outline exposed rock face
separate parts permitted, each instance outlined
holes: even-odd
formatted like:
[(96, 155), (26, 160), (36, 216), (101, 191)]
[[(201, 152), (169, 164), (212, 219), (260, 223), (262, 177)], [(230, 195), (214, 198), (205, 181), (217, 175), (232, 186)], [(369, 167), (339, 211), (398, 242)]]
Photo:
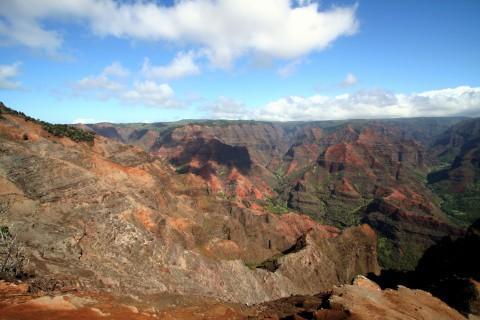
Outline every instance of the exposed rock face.
[(363, 277), (357, 277), (352, 285), (345, 285), (338, 287), (334, 287), (332, 291), (322, 293), (312, 296), (296, 296), (265, 303), (257, 307), (256, 318), (261, 319), (327, 319), (331, 320), (352, 319), (358, 320), (363, 319), (367, 320), (374, 319), (396, 319), (400, 320), (409, 319), (423, 319), (427, 320), (434, 319), (465, 319), (461, 314), (427, 292), (420, 290), (414, 290), (401, 286), (396, 290), (389, 289), (383, 290), (375, 283)]
[(334, 290), (332, 296), (329, 301), (332, 309), (347, 312), (352, 319), (363, 319), (367, 320), (376, 319), (396, 319), (400, 320), (407, 319), (440, 319), (465, 319), (461, 314), (427, 292), (419, 290), (414, 290), (401, 286), (396, 290), (387, 289), (383, 291), (363, 286), (352, 286), (346, 285)]
[[(342, 232), (336, 228), (322, 225), (308, 217), (293, 213), (278, 215), (266, 211), (261, 207), (241, 205), (211, 192), (212, 187), (201, 174), (178, 174), (170, 164), (160, 158), (151, 156), (139, 148), (117, 143), (104, 138), (95, 138), (94, 144), (76, 142), (64, 137), (56, 137), (43, 130), (37, 123), (4, 112), (0, 121), (0, 224), (8, 226), (28, 247), (31, 258), (31, 268), (39, 276), (50, 275), (70, 285), (85, 288), (101, 288), (119, 293), (142, 294), (168, 293), (209, 296), (226, 300), (251, 304), (295, 294), (311, 294), (351, 280), (355, 275), (379, 271), (376, 259), (376, 235), (367, 225), (347, 229)], [(253, 155), (244, 148), (211, 142), (213, 147), (207, 147), (207, 161), (230, 164), (238, 176), (243, 176), (242, 170), (253, 170), (238, 164)], [(300, 250), (286, 254), (278, 259), (279, 267), (274, 273), (264, 269), (247, 267), (276, 256), (294, 245), (300, 236), (305, 236), (305, 246)], [(222, 148), (220, 153), (216, 152), (218, 146)], [(237, 152), (246, 156), (237, 157)]]
[(461, 119), (455, 118), (440, 119), (423, 119), (356, 121), (336, 121), (293, 123), (276, 123), (243, 121), (209, 121), (192, 123), (112, 125), (106, 124), (88, 125), (88, 128), (112, 138), (140, 146), (151, 154), (175, 165), (179, 173), (194, 173), (206, 182), (210, 193), (222, 195), (237, 206), (254, 208), (263, 207), (272, 211), (295, 210), (308, 215), (319, 221), (332, 224), (342, 228), (364, 222), (371, 225), (390, 249), (386, 255), (382, 253), (381, 261), (384, 266), (400, 269), (412, 269), (425, 249), (446, 235), (461, 234), (440, 209), (435, 197), (424, 181), (430, 166), (434, 163), (428, 148), (430, 141)]

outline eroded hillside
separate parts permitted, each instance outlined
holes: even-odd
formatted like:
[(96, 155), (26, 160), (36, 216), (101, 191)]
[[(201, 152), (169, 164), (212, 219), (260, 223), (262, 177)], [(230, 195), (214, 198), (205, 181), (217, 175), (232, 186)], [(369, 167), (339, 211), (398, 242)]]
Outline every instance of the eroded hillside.
[[(0, 223), (25, 244), (30, 260), (29, 271), (39, 278), (53, 278), (59, 285), (85, 289), (92, 288), (127, 294), (167, 294), (197, 295), (244, 303), (256, 303), (296, 294), (310, 294), (329, 289), (332, 285), (349, 282), (355, 275), (378, 271), (376, 252), (376, 235), (369, 226), (364, 225), (343, 230), (320, 224), (307, 216), (291, 212), (280, 215), (268, 211), (263, 206), (244, 203), (252, 195), (231, 199), (218, 193), (218, 186), (197, 172), (179, 174), (169, 161), (148, 153), (138, 147), (118, 143), (98, 136), (91, 140), (74, 140), (64, 131), (46, 130), (45, 125), (2, 106), (0, 124), (0, 199), (2, 204)], [(257, 168), (253, 162), (246, 172), (234, 165), (229, 168), (228, 176), (245, 177), (245, 183), (252, 183), (246, 174)], [(222, 152), (211, 164), (216, 165), (225, 156)], [(260, 190), (263, 185), (253, 185), (242, 188)], [(253, 197), (265, 199), (263, 193)], [(228, 147), (236, 152), (240, 147)]]

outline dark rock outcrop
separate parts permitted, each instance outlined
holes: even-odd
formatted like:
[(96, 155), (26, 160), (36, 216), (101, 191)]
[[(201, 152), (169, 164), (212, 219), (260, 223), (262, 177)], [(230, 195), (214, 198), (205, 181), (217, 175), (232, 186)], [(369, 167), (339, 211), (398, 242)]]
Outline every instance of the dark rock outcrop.
[(468, 230), (465, 236), (454, 239), (450, 237), (445, 237), (436, 244), (427, 249), (418, 264), (415, 270), (410, 272), (402, 272), (390, 270), (383, 270), (379, 276), (371, 275), (370, 277), (376, 281), (384, 288), (394, 288), (399, 284), (428, 291), (448, 304), (466, 315), (471, 314), (480, 315), (480, 264), (475, 254), (480, 246), (480, 220), (477, 220)]

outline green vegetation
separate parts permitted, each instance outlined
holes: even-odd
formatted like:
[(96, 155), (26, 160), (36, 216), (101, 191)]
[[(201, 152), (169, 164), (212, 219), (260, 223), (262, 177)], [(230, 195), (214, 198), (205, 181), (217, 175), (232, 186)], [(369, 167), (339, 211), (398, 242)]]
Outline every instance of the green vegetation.
[(223, 167), (222, 167), (218, 169), (217, 173), (219, 177), (223, 177), (226, 176), (227, 172), (227, 170)]
[(393, 241), (387, 238), (380, 235), (378, 235), (377, 240), (377, 253), (378, 261), (381, 267), (385, 268), (390, 269), (394, 266), (395, 249), (395, 245)]
[(236, 192), (236, 181), (231, 180), (230, 182), (229, 180), (223, 191), (219, 191), (217, 194), (217, 197), (221, 198), (222, 200), (229, 201), (234, 201), (236, 198), (237, 197)]
[(414, 270), (419, 260), (423, 255), (425, 248), (417, 243), (412, 241), (401, 240), (397, 243), (393, 240), (379, 234), (377, 235), (377, 255), (380, 266), (385, 269), (402, 270), (406, 271), (409, 270)]
[(440, 156), (438, 160), (442, 163), (447, 165), (448, 167), (453, 162), (455, 158), (458, 154), (458, 149), (450, 148), (448, 151), (441, 156)]
[(221, 191), (217, 193), (217, 197), (221, 198), (222, 200), (229, 201), (233, 201), (236, 197), (236, 195), (234, 194), (230, 194), (230, 195), (224, 192)]
[(359, 212), (365, 205), (363, 204), (353, 209), (344, 202), (339, 200), (330, 199), (327, 203), (327, 215), (326, 220), (333, 225), (337, 227), (342, 229), (347, 227), (354, 226), (360, 224), (360, 220), (361, 216)]
[(414, 178), (415, 176), (416, 180), (424, 185), (426, 185), (428, 183), (427, 174), (425, 172), (418, 170), (413, 170)]
[[(453, 182), (447, 178), (448, 169), (452, 165), (448, 163), (441, 163), (436, 166), (431, 168), (428, 187), (438, 196), (439, 201), (437, 201), (441, 208), (451, 219), (455, 223), (463, 227), (467, 227), (475, 221), (480, 218), (480, 182), (478, 180), (471, 184), (465, 186), (462, 192), (454, 191), (452, 186)], [(445, 173), (445, 177), (433, 178), (440, 173)], [(476, 174), (474, 171), (472, 175)]]
[(0, 102), (0, 114), (9, 114), (17, 116), (22, 118), (26, 121), (30, 121), (41, 125), (44, 130), (55, 136), (60, 137), (67, 137), (76, 142), (86, 142), (92, 144), (94, 143), (95, 133), (90, 131), (85, 131), (81, 129), (77, 128), (73, 126), (62, 124), (53, 124), (30, 117), (21, 112), (8, 108), (4, 104)]
[[(338, 227), (343, 228), (358, 225), (360, 222), (360, 218), (358, 214), (354, 211), (344, 210), (339, 209), (341, 210), (332, 210), (336, 213), (331, 214), (336, 217), (335, 218), (336, 220), (334, 224)], [(329, 207), (329, 211), (331, 212), (332, 211), (331, 207)]]
[(263, 269), (270, 270), (268, 271), (274, 272), (279, 266), (278, 259), (284, 256), (286, 254), (280, 253), (279, 253), (259, 263), (253, 262), (244, 262), (245, 266), (247, 266), (250, 270), (254, 270), (258, 268)]
[(255, 270), (257, 268), (258, 264), (259, 263), (249, 262), (244, 262), (245, 266), (249, 268), (251, 270)]
[(190, 168), (188, 164), (185, 164), (175, 168), (176, 173), (180, 174), (184, 174), (188, 173)]
[(285, 171), (280, 168), (273, 172), (275, 178), (277, 181), (277, 182), (281, 183), (285, 182)]
[(278, 198), (267, 198), (265, 208), (269, 211), (275, 214), (283, 214), (288, 212), (289, 211), (288, 207), (287, 202), (282, 199)]
[(217, 196), (222, 199), (224, 200), (228, 200), (228, 198), (225, 192), (220, 191), (220, 192), (217, 193)]
[(11, 236), (9, 230), (7, 226), (0, 226), (0, 235)]
[(423, 255), (426, 249), (425, 247), (421, 246), (414, 242), (410, 241), (411, 242), (400, 242), (399, 258), (395, 266), (400, 270), (414, 270), (418, 263), (418, 262)]
[(285, 174), (284, 170), (283, 170), (280, 168), (273, 172), (273, 173), (275, 180), (275, 184), (274, 191), (278, 194), (280, 195), (284, 193), (288, 186), (288, 181)]
[(480, 182), (477, 182), (467, 188), (464, 192), (460, 193), (449, 192), (446, 187), (433, 185), (432, 188), (436, 194), (441, 198), (441, 208), (453, 221), (462, 226), (468, 226), (476, 220), (480, 218)]
[(45, 130), (51, 134), (58, 137), (67, 137), (76, 142), (85, 142), (92, 143), (94, 142), (95, 134), (94, 132), (86, 131), (69, 125), (59, 124), (52, 124), (42, 121), (39, 122)]

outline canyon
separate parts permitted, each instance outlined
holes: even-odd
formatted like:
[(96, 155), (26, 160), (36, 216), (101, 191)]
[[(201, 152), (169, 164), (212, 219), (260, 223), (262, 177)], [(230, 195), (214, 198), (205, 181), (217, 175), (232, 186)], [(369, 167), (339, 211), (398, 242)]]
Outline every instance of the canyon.
[[(357, 275), (380, 274), (381, 268), (404, 271), (413, 270), (429, 248), (445, 237), (460, 238), (468, 234), (466, 227), (478, 218), (477, 193), (479, 166), (479, 119), (435, 118), (276, 123), (248, 121), (184, 121), (175, 123), (125, 124), (104, 123), (72, 126), (51, 125), (31, 118), (1, 104), (0, 110), (0, 224), (24, 246), (29, 262), (22, 282), (48, 293), (48, 286), (57, 288), (52, 298), (37, 297), (20, 284), (3, 284), (3, 292), (19, 290), (25, 299), (6, 294), (0, 307), (11, 318), (24, 312), (24, 319), (32, 318), (38, 308), (54, 305), (64, 306), (78, 317), (108, 314), (114, 318), (114, 306), (124, 305), (124, 312), (139, 320), (149, 317), (194, 318), (193, 313), (214, 319), (279, 318), (307, 312), (312, 319), (369, 319), (369, 311), (383, 304), (392, 318), (403, 318), (393, 310), (416, 300), (418, 308), (406, 311), (411, 318), (431, 319), (436, 312), (448, 319), (462, 319), (463, 315), (425, 292), (401, 287), (397, 290), (382, 289)], [(468, 203), (447, 202), (467, 191), (471, 195)], [(300, 311), (295, 305), (315, 298), (316, 306)], [(283, 304), (292, 312), (278, 312)], [(148, 311), (159, 301), (170, 301)], [(419, 309), (427, 308), (426, 315), (420, 316)], [(370, 302), (364, 299), (375, 296)]]
[[(410, 119), (270, 123), (247, 121), (209, 121), (145, 124), (107, 124), (80, 125), (85, 129), (117, 141), (138, 146), (153, 156), (163, 159), (175, 167), (178, 173), (196, 175), (206, 182), (209, 192), (228, 199), (232, 205), (242, 208), (262, 208), (275, 213), (294, 211), (309, 216), (316, 221), (342, 229), (362, 223), (368, 223), (378, 234), (380, 246), (380, 262), (383, 267), (395, 269), (413, 269), (425, 250), (446, 235), (461, 236), (464, 228), (478, 217), (478, 206), (473, 201), (461, 211), (466, 217), (463, 224), (458, 222), (451, 210), (444, 210), (440, 190), (441, 183), (433, 183), (432, 176), (443, 174), (436, 168), (445, 167), (456, 171), (454, 162), (461, 163), (455, 156), (462, 150), (460, 146), (453, 147), (446, 141), (461, 139), (452, 137), (457, 126), (479, 123), (478, 119), (470, 121), (459, 118), (420, 118)], [(479, 176), (473, 174), (466, 174), (456, 180), (474, 191), (473, 199), (478, 199), (472, 186)], [(478, 172), (478, 152), (464, 161), (468, 172)], [(462, 188), (448, 189), (448, 195), (462, 195)], [(478, 150), (478, 140), (464, 142)], [(476, 140), (480, 135), (467, 129)], [(447, 152), (451, 153), (450, 159), (443, 156)], [(446, 178), (447, 184), (455, 179)]]

